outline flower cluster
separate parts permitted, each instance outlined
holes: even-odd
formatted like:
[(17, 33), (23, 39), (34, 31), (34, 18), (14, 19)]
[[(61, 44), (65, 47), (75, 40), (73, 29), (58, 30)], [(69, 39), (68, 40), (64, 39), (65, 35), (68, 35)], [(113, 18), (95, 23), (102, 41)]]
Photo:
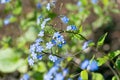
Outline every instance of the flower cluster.
[(80, 65), (81, 69), (86, 69), (90, 71), (94, 71), (98, 70), (98, 64), (96, 60), (90, 60), (92, 61), (86, 60), (85, 60), (81, 63), (81, 67)]
[(44, 80), (64, 80), (64, 79), (68, 73), (68, 69), (62, 69), (61, 73), (60, 71), (59, 73), (60, 68), (61, 68), (59, 64), (60, 64), (61, 61), (57, 60), (55, 65), (44, 75)]

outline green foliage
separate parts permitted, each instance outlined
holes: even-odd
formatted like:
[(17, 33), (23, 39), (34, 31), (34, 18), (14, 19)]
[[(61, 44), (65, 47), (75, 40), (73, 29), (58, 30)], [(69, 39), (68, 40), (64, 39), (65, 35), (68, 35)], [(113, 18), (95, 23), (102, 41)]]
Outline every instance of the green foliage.
[(97, 73), (92, 73), (92, 80), (104, 80), (103, 76), (101, 75), (103, 74)]
[(120, 58), (118, 58), (115, 63), (117, 68), (120, 70)]
[(2, 72), (6, 72), (7, 73), (15, 71), (20, 67), (23, 65), (21, 64), (25, 62), (23, 61), (25, 60), (21, 59), (20, 58), (21, 55), (20, 54), (22, 53), (14, 51), (12, 48), (8, 48), (6, 49), (0, 49), (0, 58), (1, 56), (0, 61), (0, 71)]
[(102, 46), (104, 43), (104, 41), (107, 35), (107, 33), (104, 34), (104, 35), (100, 37), (97, 43), (97, 47)]
[(98, 62), (99, 67), (100, 66), (106, 63), (109, 59), (109, 57), (108, 56), (104, 56), (100, 58), (97, 58)]
[(83, 80), (88, 80), (88, 74), (87, 70), (83, 70), (83, 72), (82, 70), (80, 75), (82, 79)]
[(120, 50), (115, 50), (117, 51), (113, 51), (108, 54), (109, 59), (111, 59), (111, 60), (118, 56), (119, 54), (120, 56)]

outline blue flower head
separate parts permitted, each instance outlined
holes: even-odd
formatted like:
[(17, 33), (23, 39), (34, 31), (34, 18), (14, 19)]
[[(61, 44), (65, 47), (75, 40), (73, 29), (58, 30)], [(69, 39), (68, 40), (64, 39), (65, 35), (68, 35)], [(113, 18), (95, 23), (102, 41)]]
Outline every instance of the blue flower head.
[(94, 71), (98, 70), (98, 65), (97, 61), (93, 60), (89, 63), (89, 64), (87, 68), (87, 70)]
[(37, 3), (36, 6), (39, 10), (42, 6), (41, 3)]
[(4, 4), (10, 2), (10, 0), (0, 0), (0, 4)]
[(91, 0), (92, 3), (95, 4), (99, 1), (97, 0)]
[(49, 59), (54, 62), (57, 61), (58, 58), (56, 56), (50, 55), (49, 54)]
[(22, 78), (19, 80), (29, 80), (30, 78), (31, 77), (27, 74), (24, 74)]
[(28, 60), (29, 65), (32, 66), (34, 65), (34, 60), (33, 59), (29, 57)]
[(92, 40), (91, 40), (84, 42), (84, 43), (82, 47), (82, 50), (86, 50), (84, 49), (88, 48), (90, 42), (92, 42)]
[(37, 59), (40, 60), (42, 60), (42, 56), (43, 58), (42, 54), (38, 54), (40, 55), (37, 55)]
[(80, 77), (78, 77), (78, 80), (82, 80), (82, 78)]
[(66, 24), (69, 22), (69, 18), (66, 17), (66, 16), (62, 16), (64, 17), (61, 17), (62, 22)]
[(87, 69), (87, 67), (89, 64), (89, 60), (85, 60), (81, 63), (81, 67), (80, 65), (81, 69)]

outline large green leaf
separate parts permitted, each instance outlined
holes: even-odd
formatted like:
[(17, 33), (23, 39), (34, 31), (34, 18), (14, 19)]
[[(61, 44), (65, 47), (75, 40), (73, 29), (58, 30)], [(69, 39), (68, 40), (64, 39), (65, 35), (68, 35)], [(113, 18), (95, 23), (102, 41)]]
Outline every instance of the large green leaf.
[(99, 73), (92, 73), (92, 80), (104, 80), (103, 76)]
[(9, 48), (5, 49), (1, 49), (0, 52), (0, 71), (5, 73), (12, 72), (16, 70), (17, 70), (18, 66), (19, 68), (20, 66), (23, 61), (23, 60), (20, 59), (20, 53), (16, 53), (13, 49)]
[(82, 72), (81, 70), (81, 76), (82, 80), (88, 80), (88, 74), (87, 70), (83, 70)]

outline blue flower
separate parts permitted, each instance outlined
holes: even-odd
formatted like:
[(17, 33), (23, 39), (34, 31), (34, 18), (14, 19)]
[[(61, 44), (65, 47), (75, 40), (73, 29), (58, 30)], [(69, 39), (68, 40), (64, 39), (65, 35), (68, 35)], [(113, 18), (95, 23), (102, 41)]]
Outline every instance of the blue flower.
[(43, 42), (43, 39), (39, 38), (38, 39), (37, 38), (35, 42), (38, 43)]
[(36, 47), (36, 52), (41, 52), (45, 49), (43, 47), (39, 45), (39, 46)]
[(62, 48), (63, 45), (62, 44), (58, 44), (58, 47), (61, 48)]
[(78, 80), (82, 80), (82, 78), (80, 77), (78, 77)]
[(82, 50), (86, 50), (84, 49), (88, 48), (89, 43), (93, 41), (91, 40), (84, 42), (83, 47), (82, 45)]
[(56, 45), (56, 41), (53, 39), (51, 40), (52, 44)]
[(38, 35), (38, 36), (43, 37), (44, 35), (44, 30), (41, 30)]
[(41, 18), (42, 20), (42, 15), (40, 15), (37, 19), (37, 25), (41, 24), (40, 23)]
[(87, 68), (89, 64), (89, 60), (84, 60), (81, 64), (81, 69), (86, 69)]
[(62, 22), (66, 24), (69, 22), (69, 18), (66, 17), (66, 16), (62, 16), (64, 17), (61, 17)]
[(91, 0), (92, 3), (95, 4), (99, 1), (97, 0)]
[(58, 32), (56, 32), (53, 34), (53, 38), (56, 38), (60, 36), (60, 33)]
[(4, 25), (8, 25), (10, 22), (10, 18), (12, 18), (12, 15), (8, 15), (4, 20)]
[(64, 78), (68, 73), (69, 70), (67, 68), (62, 71), (63, 73)]
[(49, 12), (50, 9), (50, 3), (48, 3), (46, 7)]
[(54, 62), (57, 60), (57, 57), (52, 55), (49, 55), (49, 59)]
[(64, 75), (63, 77), (62, 73), (57, 73), (55, 76), (54, 80), (64, 80)]
[(74, 25), (70, 25), (66, 27), (68, 28), (66, 29), (67, 31), (74, 30), (72, 31), (77, 30), (76, 26)]
[(35, 45), (34, 44), (30, 46), (30, 52), (33, 53), (35, 52)]
[(37, 59), (37, 54), (36, 53), (32, 53), (31, 55), (33, 59)]
[(39, 10), (42, 6), (41, 3), (37, 3), (36, 6)]
[(38, 54), (40, 55), (37, 55), (37, 59), (40, 60), (42, 60), (42, 54)]
[(29, 80), (30, 78), (31, 77), (27, 74), (24, 74), (22, 78), (19, 80)]
[(34, 60), (32, 58), (28, 58), (28, 62), (30, 66), (33, 66), (34, 64)]
[(98, 64), (96, 60), (88, 61), (90, 60), (84, 60), (81, 64), (81, 69), (86, 69), (90, 71), (94, 71), (98, 70)]
[(81, 6), (82, 4), (79, 0), (77, 3), (77, 6)]
[(10, 2), (10, 0), (0, 0), (0, 4), (2, 4)]
[(89, 64), (87, 68), (87, 70), (94, 71), (98, 70), (98, 65), (97, 61), (93, 60), (89, 63)]
[(50, 19), (51, 18), (48, 18), (44, 19), (44, 20), (41, 25), (41, 29), (45, 29), (44, 28), (46, 24)]
[(47, 44), (46, 42), (46, 49), (51, 49), (54, 45), (53, 46), (52, 42), (48, 42)]

